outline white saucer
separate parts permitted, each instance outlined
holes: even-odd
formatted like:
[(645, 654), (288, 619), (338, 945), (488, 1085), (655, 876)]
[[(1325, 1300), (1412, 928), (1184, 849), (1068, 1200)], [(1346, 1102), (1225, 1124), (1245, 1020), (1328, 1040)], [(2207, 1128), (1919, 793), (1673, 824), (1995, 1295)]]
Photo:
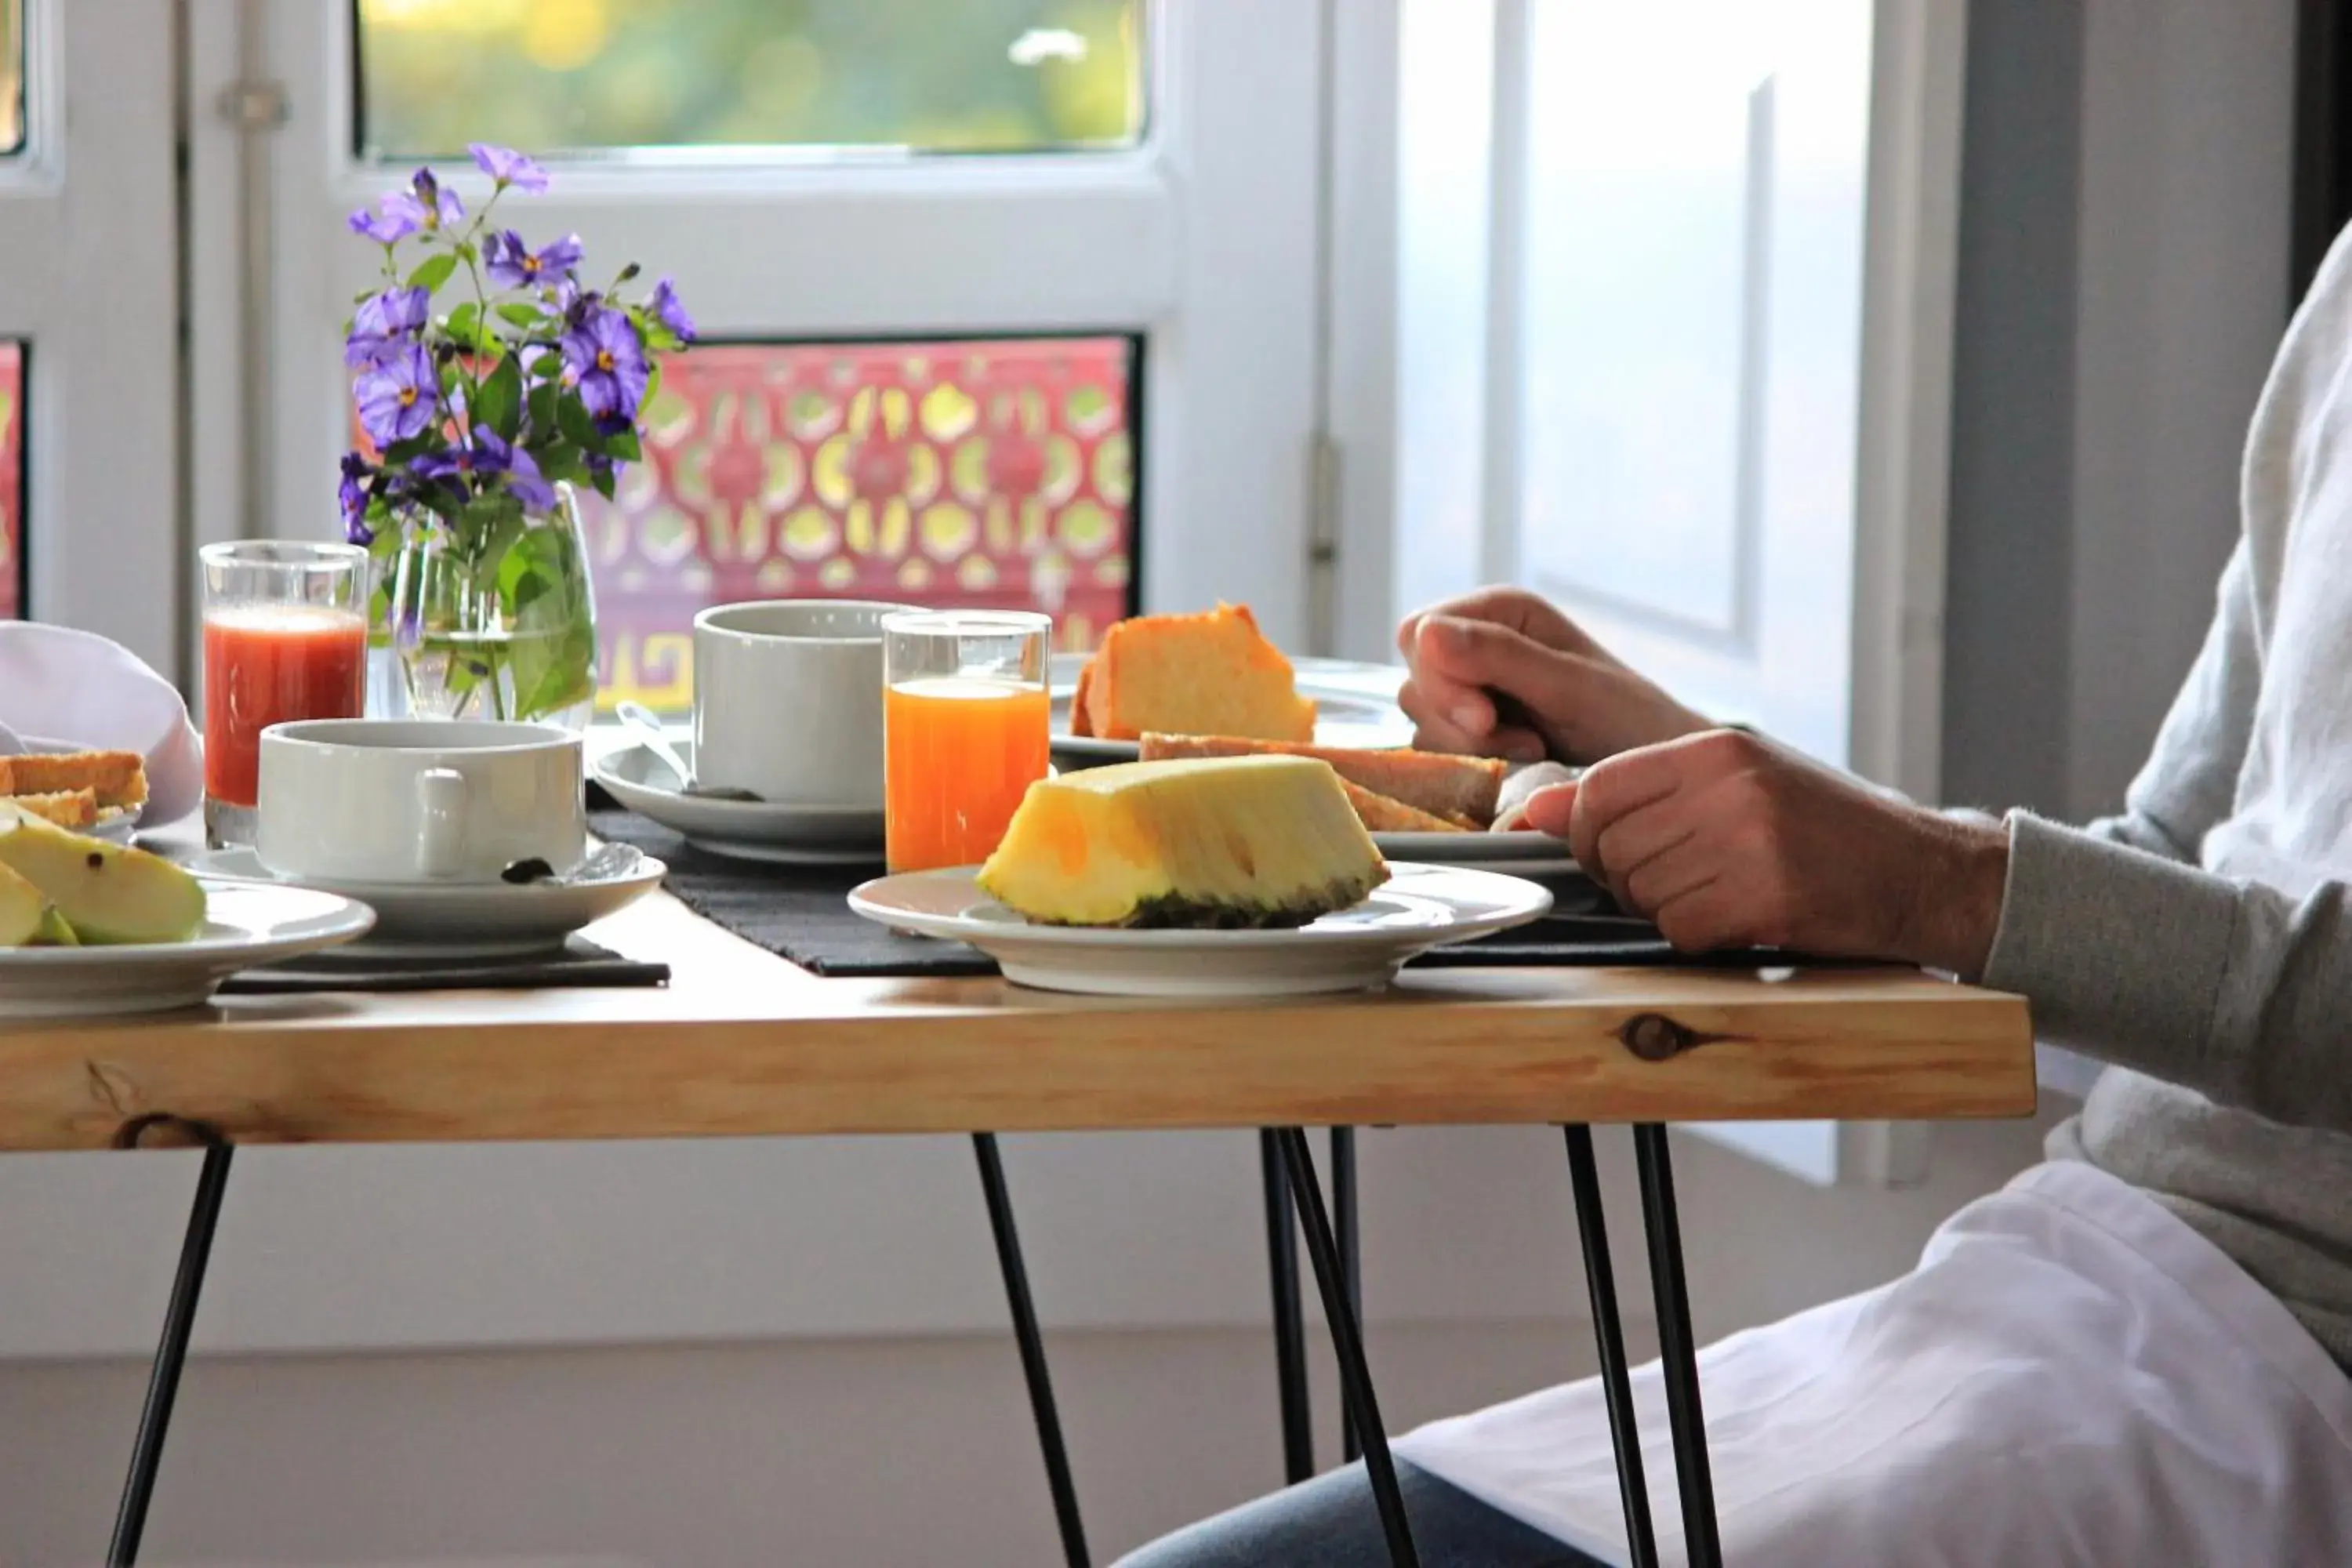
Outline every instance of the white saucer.
[(357, 900), (375, 911), (375, 930), (357, 950), (372, 956), (433, 958), (500, 957), (543, 952), (560, 947), (571, 934), (656, 889), (667, 869), (662, 861), (621, 846), (607, 847), (618, 864), (580, 881), (524, 883), (406, 883), (282, 879), (267, 869), (249, 847), (208, 851), (194, 857), (189, 866), (201, 876), (278, 888), (310, 887)]
[[(884, 849), (884, 812), (878, 807), (801, 806), (771, 802), (730, 800), (684, 794), (669, 765), (642, 744), (625, 743), (593, 759), (590, 776), (628, 809), (681, 834), (692, 846), (720, 856), (786, 864), (850, 866), (880, 863)], [(692, 744), (680, 741), (677, 748), (692, 766)]]
[[(1393, 700), (1403, 672), (1396, 667), (1339, 660), (1303, 659), (1294, 661), (1298, 694), (1316, 700), (1318, 711), (1315, 744), (1356, 749), (1396, 749), (1411, 745), (1415, 726)], [(1076, 674), (1085, 656), (1055, 655), (1052, 669), (1052, 755), (1057, 763), (1076, 768), (1138, 760), (1138, 742), (1073, 736), (1068, 731)]]
[(971, 943), (996, 959), (1007, 980), (1038, 988), (1099, 994), (1198, 999), (1297, 995), (1368, 989), (1386, 984), (1404, 961), (1433, 947), (1490, 933), (1533, 921), (1551, 908), (1551, 894), (1533, 882), (1492, 872), (1406, 863), (1392, 866), (1391, 879), (1363, 902), (1297, 929), (1224, 930), (1078, 928), (1033, 924), (981, 891), (971, 868), (890, 876), (864, 884), (848, 896), (853, 910), (887, 926)]
[(24, 1019), (134, 1014), (189, 1006), (206, 1000), (221, 980), (241, 970), (349, 942), (367, 933), (375, 917), (364, 904), (324, 891), (206, 879), (207, 920), (196, 938), (182, 943), (0, 949), (0, 1019)]

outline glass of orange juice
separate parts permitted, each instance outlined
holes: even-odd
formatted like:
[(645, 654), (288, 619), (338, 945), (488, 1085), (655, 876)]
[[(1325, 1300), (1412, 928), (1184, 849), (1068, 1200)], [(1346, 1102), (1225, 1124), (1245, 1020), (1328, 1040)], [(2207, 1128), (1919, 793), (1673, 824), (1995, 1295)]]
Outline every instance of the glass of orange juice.
[(1047, 678), (1051, 620), (1040, 613), (989, 611), (908, 611), (884, 618), (886, 842), (888, 868), (894, 873), (976, 864), (994, 851), (1029, 785), (1048, 773), (1050, 708)]

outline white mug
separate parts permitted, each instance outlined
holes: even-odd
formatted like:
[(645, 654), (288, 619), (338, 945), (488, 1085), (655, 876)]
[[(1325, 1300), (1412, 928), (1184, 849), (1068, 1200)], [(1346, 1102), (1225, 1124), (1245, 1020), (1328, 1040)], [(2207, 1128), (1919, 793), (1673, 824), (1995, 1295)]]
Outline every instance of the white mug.
[(278, 723), (264, 731), (259, 744), (256, 854), (267, 869), (285, 877), (393, 883), (496, 881), (516, 861), (537, 858), (560, 875), (579, 868), (586, 850), (582, 742), (566, 730), (542, 724), (445, 721), (321, 720)]
[(908, 606), (867, 601), (773, 600), (739, 603), (703, 610), (693, 620), (695, 773), (698, 785), (747, 790), (767, 801), (792, 805), (881, 809), (884, 789), (882, 620)]

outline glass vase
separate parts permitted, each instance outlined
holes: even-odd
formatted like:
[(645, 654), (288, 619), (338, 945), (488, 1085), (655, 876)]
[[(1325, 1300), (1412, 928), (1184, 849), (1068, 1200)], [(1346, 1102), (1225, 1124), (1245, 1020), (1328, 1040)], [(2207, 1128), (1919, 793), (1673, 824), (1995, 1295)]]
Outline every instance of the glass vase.
[(446, 528), (413, 526), (392, 561), (384, 605), (407, 711), (419, 718), (539, 721), (583, 731), (593, 715), (597, 684), (596, 613), (584, 540), (573, 490), (560, 485), (554, 508), (525, 515), (520, 531), (469, 557)]

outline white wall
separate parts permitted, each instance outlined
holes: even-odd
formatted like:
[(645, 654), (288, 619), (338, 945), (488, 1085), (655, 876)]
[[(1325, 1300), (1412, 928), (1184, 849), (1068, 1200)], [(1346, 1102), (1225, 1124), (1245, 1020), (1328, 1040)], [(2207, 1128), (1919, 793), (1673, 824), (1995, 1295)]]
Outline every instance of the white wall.
[(2239, 461), (2246, 422), (2287, 316), (2294, 0), (2086, 0), (2076, 387), (2074, 535), (2069, 803), (2079, 815), (2114, 809), (2200, 641), (2212, 609), (2214, 581), (2236, 535)]

